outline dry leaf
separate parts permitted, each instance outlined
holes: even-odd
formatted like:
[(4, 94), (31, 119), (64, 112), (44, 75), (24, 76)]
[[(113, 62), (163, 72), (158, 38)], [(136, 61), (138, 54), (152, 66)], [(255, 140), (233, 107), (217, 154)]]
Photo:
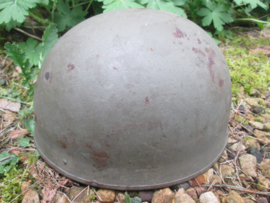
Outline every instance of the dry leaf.
[(42, 191), (43, 197), (42, 201), (45, 202), (52, 202), (52, 200), (54, 197), (56, 193), (57, 189), (52, 189), (45, 187)]
[(206, 182), (205, 176), (203, 175), (204, 174), (200, 175), (193, 179), (189, 181), (189, 184), (193, 187), (199, 186), (204, 183)]
[(18, 112), (20, 110), (21, 104), (18, 102), (13, 102), (9, 101), (6, 99), (0, 99), (0, 108), (1, 108), (15, 112)]
[(30, 133), (30, 132), (26, 130), (22, 130), (18, 129), (19, 130), (15, 130), (10, 133), (10, 139), (15, 139), (19, 137), (21, 135), (29, 135)]
[(266, 49), (258, 47), (259, 48), (254, 49), (250, 49), (250, 52), (251, 54), (256, 53), (263, 52), (264, 55), (269, 56), (270, 56), (270, 49)]
[(14, 121), (16, 117), (16, 113), (14, 113), (10, 111), (6, 110), (8, 111), (4, 114), (2, 114), (3, 120), (4, 120), (3, 124), (3, 128), (9, 125)]
[(20, 153), (20, 151), (16, 149), (13, 149), (8, 152), (15, 154), (17, 157)]

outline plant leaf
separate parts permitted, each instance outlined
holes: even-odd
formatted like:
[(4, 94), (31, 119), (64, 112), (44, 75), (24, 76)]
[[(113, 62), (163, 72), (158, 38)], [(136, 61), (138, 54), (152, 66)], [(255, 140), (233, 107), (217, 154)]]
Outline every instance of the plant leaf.
[(18, 43), (18, 47), (21, 49), (22, 49), (26, 56), (29, 60), (30, 63), (34, 65), (38, 65), (39, 64), (41, 49), (41, 43), (38, 43), (38, 41), (33, 39), (34, 38), (27, 38), (29, 39), (25, 42)]
[(98, 0), (99, 2), (103, 2), (103, 6), (101, 7), (105, 10), (102, 12), (107, 12), (115, 10), (125, 9), (134, 8), (144, 8), (143, 6), (137, 3), (133, 0)]
[(12, 61), (13, 59), (14, 64), (21, 67), (21, 68), (25, 66), (26, 64), (26, 59), (25, 55), (22, 50), (19, 49), (18, 45), (9, 43), (8, 41), (5, 45), (6, 53), (9, 57)]
[(57, 3), (57, 8), (60, 13), (55, 13), (55, 21), (57, 25), (58, 23), (59, 32), (63, 31), (67, 28), (71, 28), (85, 19), (84, 16), (88, 13), (85, 11), (83, 11), (81, 6), (77, 6), (71, 10), (70, 10), (69, 6), (68, 1), (64, 2), (63, 0), (59, 0), (58, 5)]
[(35, 121), (33, 120), (26, 120), (25, 119), (24, 124), (28, 132), (29, 131), (31, 134), (32, 137), (34, 133), (35, 124)]
[(0, 155), (0, 160), (3, 160), (1, 161), (0, 162), (0, 174), (4, 174), (5, 170), (7, 173), (11, 168), (12, 166), (17, 164), (19, 160), (19, 156), (18, 158), (17, 156), (13, 154), (9, 154), (7, 151), (3, 151)]
[(24, 22), (25, 18), (28, 14), (28, 9), (35, 7), (37, 3), (39, 3), (40, 0), (1, 0), (0, 5), (0, 10), (2, 10), (0, 14), (0, 24), (5, 23), (7, 24), (8, 23), (12, 20), (16, 21), (20, 23)]
[(251, 8), (253, 9), (259, 6), (265, 9), (266, 11), (267, 9), (267, 5), (262, 2), (259, 0), (234, 0), (234, 2), (238, 5), (243, 4), (248, 5), (246, 4), (250, 4)]
[(163, 0), (156, 0), (158, 6), (160, 10), (162, 10), (174, 13), (186, 18), (187, 18), (187, 16), (184, 10), (180, 8), (175, 6), (173, 2), (169, 1), (170, 2), (167, 2)]
[(18, 141), (18, 145), (25, 148), (28, 146), (29, 146), (31, 139), (29, 138), (22, 138)]

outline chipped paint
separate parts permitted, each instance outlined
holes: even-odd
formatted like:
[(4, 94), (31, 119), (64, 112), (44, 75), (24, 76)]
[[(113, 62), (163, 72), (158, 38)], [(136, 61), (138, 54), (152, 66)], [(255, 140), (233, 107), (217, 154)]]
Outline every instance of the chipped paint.
[(75, 69), (75, 65), (70, 63), (69, 63), (67, 67), (67, 73)]
[(206, 56), (204, 52), (199, 49), (198, 49), (194, 47), (191, 49), (196, 53), (198, 53), (204, 56)]
[(206, 48), (205, 49), (205, 50), (208, 54), (208, 67), (212, 80), (213, 81), (214, 81), (215, 71), (213, 66), (215, 65), (214, 59), (215, 57), (215, 53), (212, 49)]
[(173, 36), (176, 38), (182, 38), (187, 36), (186, 33), (181, 31), (180, 29), (176, 28), (176, 32), (173, 33)]
[(149, 98), (147, 96), (145, 99), (145, 105), (148, 105), (149, 103)]

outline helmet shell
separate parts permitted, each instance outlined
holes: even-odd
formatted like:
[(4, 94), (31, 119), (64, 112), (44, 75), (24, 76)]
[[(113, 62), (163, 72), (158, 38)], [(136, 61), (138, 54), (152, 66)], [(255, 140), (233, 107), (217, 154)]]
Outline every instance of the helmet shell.
[(167, 187), (190, 179), (205, 171), (213, 165), (221, 155), (225, 147), (227, 139), (227, 125), (230, 113), (231, 93), (231, 82), (228, 68), (223, 55), (219, 48), (208, 34), (193, 22), (174, 14), (158, 10), (146, 9), (126, 9), (101, 14), (84, 21), (67, 32), (54, 46), (47, 56), (39, 73), (34, 96), (34, 109), (36, 121), (35, 132), (35, 143), (41, 155), (48, 164), (64, 175), (79, 182), (105, 188), (123, 190), (140, 190)]

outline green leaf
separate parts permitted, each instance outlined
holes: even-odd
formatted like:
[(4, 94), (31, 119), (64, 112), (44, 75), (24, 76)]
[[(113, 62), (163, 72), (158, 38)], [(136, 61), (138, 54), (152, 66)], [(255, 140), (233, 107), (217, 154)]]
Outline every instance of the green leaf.
[(248, 3), (251, 7), (253, 9), (259, 6), (265, 9), (266, 10), (268, 8), (266, 4), (265, 4), (259, 0), (234, 0), (234, 2), (238, 5), (243, 4), (248, 5)]
[(3, 151), (0, 155), (0, 160), (3, 160), (1, 161), (0, 162), (0, 174), (4, 174), (4, 172), (8, 172), (11, 168), (13, 166), (17, 164), (19, 160), (19, 156), (18, 158), (17, 156), (13, 154), (9, 154), (7, 151)]
[(26, 120), (25, 119), (24, 124), (26, 128), (31, 134), (32, 137), (34, 133), (35, 124), (35, 121), (33, 120)]
[(58, 40), (58, 35), (57, 33), (58, 31), (55, 25), (52, 24), (48, 26), (44, 32), (42, 39), (43, 39), (41, 46), (42, 46), (41, 51), (40, 58), (40, 62), (39, 66), (40, 68), (47, 55), (53, 46)]
[(187, 1), (188, 0), (172, 0), (172, 2), (173, 2), (175, 6), (184, 6)]
[(125, 193), (124, 196), (125, 194), (125, 199), (126, 203), (140, 203), (143, 201), (141, 199), (137, 197), (131, 198), (130, 197), (126, 191)]
[(0, 14), (0, 24), (5, 23), (7, 24), (8, 23), (12, 20), (16, 21), (20, 23), (24, 22), (25, 18), (28, 14), (28, 9), (35, 7), (37, 3), (39, 3), (40, 0), (1, 0), (0, 5), (0, 10), (2, 10)]
[(17, 21), (12, 20), (10, 21), (6, 24), (5, 25), (7, 31), (10, 31), (12, 28), (17, 27), (21, 25), (22, 24), (17, 22)]
[(64, 2), (63, 0), (59, 0), (58, 5), (57, 3), (57, 8), (60, 13), (55, 13), (55, 22), (58, 24), (59, 32), (63, 31), (67, 28), (71, 28), (85, 19), (84, 16), (88, 13), (85, 11), (83, 11), (81, 6), (76, 6), (74, 9), (70, 10), (69, 6), (68, 1)]
[(8, 42), (8, 43), (5, 44), (6, 53), (9, 57), (12, 61), (13, 59), (14, 64), (21, 67), (21, 68), (27, 65), (26, 59), (25, 55), (22, 50), (19, 49), (18, 45), (14, 44), (12, 44)]
[(30, 63), (34, 65), (38, 65), (40, 60), (41, 47), (41, 43), (38, 43), (38, 41), (33, 39), (34, 38), (30, 38), (25, 42), (18, 43), (18, 47), (21, 49), (22, 49), (26, 56), (29, 60)]
[(102, 12), (107, 12), (115, 10), (125, 9), (134, 8), (144, 8), (143, 6), (137, 3), (133, 0), (98, 0), (99, 2), (103, 2), (103, 6), (101, 7), (105, 10)]
[(30, 143), (31, 139), (29, 138), (22, 138), (18, 141), (18, 145), (25, 148), (26, 147), (30, 145)]
[(213, 22), (215, 28), (219, 31), (223, 30), (223, 25), (226, 23), (233, 22), (233, 19), (232, 14), (228, 8), (227, 8), (222, 4), (217, 4), (214, 2), (207, 1), (206, 6), (206, 8), (202, 8), (196, 13), (200, 16), (203, 16), (202, 23), (203, 26), (208, 26)]

